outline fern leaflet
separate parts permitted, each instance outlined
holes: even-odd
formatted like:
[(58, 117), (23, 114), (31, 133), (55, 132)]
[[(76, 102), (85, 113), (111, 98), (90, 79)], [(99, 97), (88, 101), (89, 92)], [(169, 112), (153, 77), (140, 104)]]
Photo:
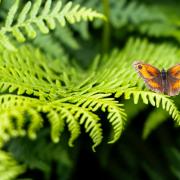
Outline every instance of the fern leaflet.
[[(61, 1), (57, 1), (57, 2), (53, 4), (52, 0), (47, 0), (44, 6), (42, 8), (42, 0), (38, 0), (34, 3), (32, 4), (29, 0), (18, 14), (18, 10), (19, 4), (19, 0), (16, 0), (12, 7), (11, 7), (9, 11), (5, 22), (5, 26), (1, 27), (0, 32), (1, 41), (0, 42), (2, 46), (10, 50), (14, 50), (16, 49), (8, 39), (7, 33), (12, 33), (12, 35), (20, 42), (24, 42), (26, 39), (25, 35), (26, 37), (34, 39), (37, 35), (35, 24), (41, 33), (45, 33), (46, 34), (50, 32), (48, 31), (56, 28), (56, 20), (61, 26), (65, 26), (67, 21), (71, 24), (84, 20), (85, 21), (92, 20), (95, 18), (105, 19), (105, 16), (89, 8), (82, 7), (79, 5), (73, 5), (72, 2), (68, 2), (63, 8)], [(17, 19), (14, 18), (17, 16)]]

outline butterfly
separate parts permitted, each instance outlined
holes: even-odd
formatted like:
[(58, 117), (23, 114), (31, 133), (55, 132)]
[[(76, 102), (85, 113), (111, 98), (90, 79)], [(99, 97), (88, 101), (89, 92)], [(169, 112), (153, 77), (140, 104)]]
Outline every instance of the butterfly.
[(161, 71), (155, 67), (149, 64), (144, 63), (139, 61), (135, 61), (133, 64), (134, 67), (138, 73), (143, 79), (148, 88), (149, 87), (152, 91), (163, 93), (166, 94), (170, 96), (174, 96), (179, 94), (180, 90), (180, 64), (176, 64), (176, 65), (170, 68), (166, 71), (163, 68), (162, 71)]

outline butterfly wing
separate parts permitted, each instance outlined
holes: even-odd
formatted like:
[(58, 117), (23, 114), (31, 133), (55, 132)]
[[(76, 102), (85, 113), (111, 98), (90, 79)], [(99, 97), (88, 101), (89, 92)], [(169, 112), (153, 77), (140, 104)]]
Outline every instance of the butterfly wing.
[(178, 64), (172, 67), (167, 71), (168, 91), (168, 95), (173, 96), (178, 95), (180, 91), (180, 64)]
[(143, 79), (146, 85), (153, 91), (157, 92), (161, 92), (165, 91), (162, 89), (164, 89), (162, 83), (161, 73), (158, 69), (153, 66), (149, 64), (143, 63), (139, 61), (137, 61), (133, 63), (134, 68), (135, 68), (138, 73)]

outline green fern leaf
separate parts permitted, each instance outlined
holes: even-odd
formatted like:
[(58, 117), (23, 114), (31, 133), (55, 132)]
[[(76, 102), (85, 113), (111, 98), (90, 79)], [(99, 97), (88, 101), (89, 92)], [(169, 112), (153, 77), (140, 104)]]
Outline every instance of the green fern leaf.
[(29, 110), (25, 110), (29, 113), (27, 114), (30, 115), (30, 124), (28, 130), (28, 135), (30, 139), (36, 139), (37, 135), (36, 134), (38, 130), (42, 127), (43, 120), (41, 116), (38, 112), (38, 111), (32, 108), (27, 109)]
[(26, 20), (28, 12), (29, 12), (31, 7), (31, 3), (29, 0), (25, 5), (20, 14), (19, 15), (18, 19), (17, 24), (21, 24), (22, 23)]
[(134, 89), (134, 90), (131, 89), (124, 92), (125, 96), (125, 99), (129, 99), (131, 95), (133, 95), (134, 103), (137, 104), (139, 100), (140, 96), (145, 104), (151, 103), (150, 104), (157, 107), (157, 109), (160, 105), (160, 103), (162, 104), (162, 108), (167, 111), (171, 115), (174, 120), (176, 120), (177, 125), (180, 125), (180, 113), (172, 100), (168, 98), (169, 97), (165, 95), (152, 92), (143, 91)]
[(73, 104), (72, 107), (69, 105), (69, 108), (68, 105), (64, 103), (63, 106), (62, 113), (64, 114), (64, 118), (66, 118), (66, 121), (68, 125), (68, 128), (71, 134), (71, 137), (69, 139), (69, 143), (68, 143), (71, 148), (73, 145), (74, 140), (76, 140), (80, 134), (80, 126), (78, 122), (78, 119), (76, 119), (71, 110), (70, 107), (72, 108), (73, 108)]
[(6, 49), (13, 51), (17, 50), (16, 49), (9, 40), (9, 38), (5, 35), (0, 33), (0, 44)]
[[(31, 117), (30, 118), (28, 130), (28, 134), (29, 138), (33, 139), (36, 138), (36, 132), (42, 125), (42, 119), (38, 112), (32, 108), (36, 106), (41, 103), (39, 101), (32, 98), (23, 97), (14, 95), (1, 95), (0, 97), (0, 101), (1, 107), (0, 116), (2, 119), (0, 123), (1, 128), (0, 131), (0, 145), (2, 146), (4, 142), (8, 141), (11, 137), (22, 136), (26, 135), (26, 131), (24, 130), (25, 118), (25, 114), (26, 114)], [(15, 119), (15, 121), (12, 120)]]
[(123, 108), (122, 110), (122, 106), (121, 104), (117, 104), (119, 103), (113, 99), (115, 98), (109, 98), (107, 97), (111, 95), (109, 94), (97, 94), (93, 95), (89, 95), (91, 96), (86, 95), (82, 95), (78, 100), (77, 106), (82, 106), (83, 108), (87, 108), (90, 110), (95, 112), (96, 111), (100, 108), (103, 112), (107, 111), (108, 113), (108, 114), (107, 118), (112, 125), (113, 127), (114, 136), (112, 140), (108, 143), (112, 143), (116, 141), (120, 136), (124, 127), (125, 122), (126, 118), (126, 114), (125, 113)]
[[(35, 139), (38, 131), (42, 128), (44, 121), (41, 112), (46, 115), (50, 125), (50, 132), (52, 141), (57, 143), (62, 139), (61, 135), (66, 124), (70, 133), (69, 144), (71, 147), (81, 133), (80, 129), (82, 125), (89, 135), (93, 142), (93, 149), (102, 142), (103, 134), (101, 124), (103, 123), (98, 115), (99, 112), (107, 114), (107, 121), (111, 124), (113, 136), (109, 143), (115, 142), (120, 136), (125, 125), (126, 119), (126, 115), (123, 104), (122, 99), (133, 99), (135, 103), (139, 103), (140, 97), (145, 104), (151, 104), (157, 108), (161, 106), (165, 110), (174, 118), (179, 126), (180, 118), (178, 109), (175, 103), (167, 96), (145, 90), (143, 81), (136, 76), (136, 73), (132, 67), (133, 61), (143, 58), (145, 62), (155, 63), (158, 58), (158, 67), (167, 67), (178, 62), (178, 57), (177, 49), (166, 44), (156, 45), (145, 40), (135, 39), (130, 39), (124, 49), (120, 51), (118, 50), (113, 51), (109, 56), (98, 57), (90, 69), (86, 71), (77, 65), (73, 67), (68, 61), (54, 60), (54, 61), (44, 56), (42, 52), (29, 46), (21, 47), (15, 52), (5, 50), (1, 52), (0, 61), (0, 68), (1, 72), (0, 77), (0, 104), (1, 108), (0, 115), (2, 121), (0, 121), (0, 141), (1, 145), (14, 137), (23, 136), (27, 135), (30, 139)], [(171, 60), (164, 64), (166, 58), (172, 59)]]
[(43, 0), (36, 0), (38, 1), (34, 1), (36, 2), (34, 3), (32, 8), (30, 12), (30, 16), (31, 18), (35, 18), (37, 15), (39, 11), (42, 1)]
[(5, 180), (16, 179), (20, 174), (24, 173), (26, 168), (25, 165), (21, 165), (17, 163), (10, 153), (5, 152), (1, 150), (0, 153), (0, 174), (1, 180)]
[(19, 1), (20, 0), (16, 0), (12, 7), (11, 7), (9, 11), (5, 22), (5, 26), (6, 28), (10, 28), (14, 20), (15, 15), (18, 9)]
[(62, 115), (60, 107), (58, 110), (58, 108), (55, 110), (51, 109), (50, 111), (49, 109), (47, 116), (51, 124), (51, 137), (54, 143), (55, 141), (55, 143), (59, 142), (60, 138), (60, 133), (63, 131), (64, 127), (64, 121)]
[[(73, 24), (80, 21), (85, 20), (85, 21), (94, 19), (95, 18), (105, 19), (105, 17), (101, 14), (91, 9), (80, 7), (80, 5), (73, 5), (72, 2), (68, 2), (63, 8), (61, 2), (62, 1), (55, 2), (57, 3), (52, 3), (52, 0), (47, 0), (43, 8), (42, 5), (42, 1), (40, 0), (37, 1), (32, 5), (30, 1), (27, 2), (19, 14), (18, 11), (17, 13), (19, 1), (17, 0), (16, 1), (9, 11), (8, 15), (6, 19), (5, 26), (0, 29), (0, 36), (4, 37), (0, 41), (2, 46), (9, 49), (10, 50), (14, 50), (15, 48), (14, 47), (9, 41), (6, 34), (11, 32), (13, 36), (20, 42), (24, 42), (26, 39), (26, 35), (30, 38), (35, 38), (37, 33), (36, 34), (36, 30), (35, 25), (40, 31), (41, 32), (45, 34), (49, 33), (50, 28), (51, 29), (55, 29), (56, 25), (56, 20), (58, 21), (61, 26), (65, 26), (67, 21), (71, 24)], [(51, 8), (52, 4), (54, 4), (54, 8), (53, 9)], [(17, 16), (17, 22), (15, 18), (15, 17)]]
[[(99, 117), (96, 115), (90, 112), (84, 107), (81, 108), (76, 105), (68, 104), (63, 103), (63, 107), (64, 106), (69, 109), (69, 110), (72, 115), (76, 120), (77, 122), (78, 120), (80, 124), (84, 124), (85, 129), (88, 134), (89, 132), (89, 134), (92, 139), (94, 144), (92, 147), (93, 150), (95, 150), (95, 147), (101, 143), (102, 139), (102, 133), (101, 124), (97, 121), (99, 121)], [(69, 144), (72, 145), (72, 143), (77, 136), (78, 136), (80, 132), (79, 131), (79, 127), (77, 130), (77, 124), (73, 123), (73, 121), (69, 121), (72, 122), (73, 124), (73, 126), (71, 126), (69, 123), (69, 129), (74, 126), (74, 124), (76, 128), (75, 130), (74, 128), (75, 132), (71, 131), (72, 134), (70, 140), (69, 139)]]

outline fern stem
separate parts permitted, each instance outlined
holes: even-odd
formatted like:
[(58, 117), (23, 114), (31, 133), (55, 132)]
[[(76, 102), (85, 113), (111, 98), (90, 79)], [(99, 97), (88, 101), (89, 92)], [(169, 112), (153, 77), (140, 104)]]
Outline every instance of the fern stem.
[(110, 36), (110, 28), (109, 19), (110, 11), (109, 4), (109, 0), (102, 0), (103, 8), (104, 15), (106, 16), (107, 20), (108, 21), (104, 21), (104, 26), (102, 36), (102, 49), (103, 53), (107, 52), (109, 48)]

